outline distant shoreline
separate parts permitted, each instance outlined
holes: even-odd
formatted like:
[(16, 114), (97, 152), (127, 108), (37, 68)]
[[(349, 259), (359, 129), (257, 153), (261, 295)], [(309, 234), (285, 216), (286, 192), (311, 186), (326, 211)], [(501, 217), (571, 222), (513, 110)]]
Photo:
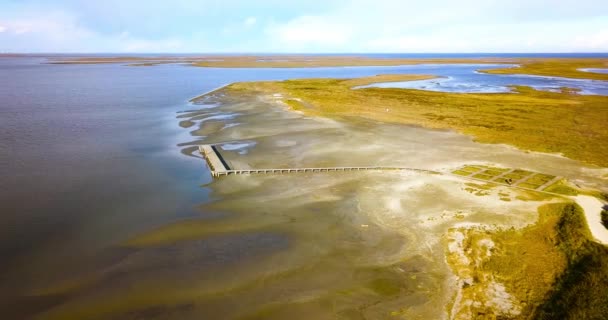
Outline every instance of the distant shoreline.
[[(53, 64), (125, 64), (129, 66), (155, 66), (165, 64), (183, 64), (198, 67), (225, 68), (299, 68), (389, 66), (428, 64), (492, 64), (501, 63), (518, 64), (520, 68), (504, 68), (485, 70), (481, 72), (503, 74), (521, 74), (562, 77), (579, 79), (608, 80), (608, 74), (585, 72), (584, 69), (599, 69), (608, 68), (608, 53), (568, 54), (517, 54), (495, 54), (474, 54), (312, 54), (277, 54), (255, 55), (215, 54), (184, 54), (180, 55), (164, 54), (141, 54), (137, 55), (119, 54), (74, 54), (34, 55), (46, 59), (46, 63)], [(19, 55), (0, 55), (0, 57), (19, 57)]]

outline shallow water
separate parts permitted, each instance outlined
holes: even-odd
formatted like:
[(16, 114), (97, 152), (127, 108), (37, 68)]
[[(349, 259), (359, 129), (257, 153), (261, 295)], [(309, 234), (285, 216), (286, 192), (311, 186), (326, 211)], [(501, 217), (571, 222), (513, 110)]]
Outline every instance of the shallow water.
[(559, 91), (563, 87), (579, 89), (579, 94), (598, 95), (608, 95), (608, 81), (577, 79), (514, 74), (510, 75), (498, 75), (481, 73), (475, 71), (502, 67), (506, 67), (510, 65), (467, 65), (463, 66), (427, 65), (409, 66), (407, 73), (432, 74), (443, 77), (436, 79), (413, 81), (378, 83), (364, 86), (360, 88), (371, 87), (416, 89), (445, 92), (480, 93), (495, 93), (512, 91), (509, 86), (516, 85), (524, 85), (532, 87), (538, 90), (551, 91)]
[[(234, 177), (212, 181), (203, 161), (192, 154), (192, 146), (201, 143), (223, 143), (226, 159), (237, 168), (351, 165), (393, 165), (446, 170), (467, 162), (487, 162), (563, 175), (590, 186), (603, 186), (602, 172), (560, 157), (519, 151), (508, 146), (475, 144), (470, 138), (450, 132), (358, 121), (346, 123), (306, 117), (287, 111), (271, 101), (212, 96), (193, 106), (188, 99), (234, 81), (312, 77), (351, 77), (408, 71), (410, 67), (325, 68), (305, 69), (211, 69), (169, 65), (136, 68), (117, 65), (47, 65), (35, 58), (5, 59), (0, 59), (1, 136), (0, 161), (2, 215), (0, 219), (0, 253), (4, 262), (0, 268), (0, 312), (9, 318), (43, 317), (181, 319), (253, 317), (272, 318), (385, 318), (389, 312), (401, 312), (408, 316), (435, 318), (443, 314), (442, 306), (450, 294), (450, 275), (445, 265), (440, 238), (448, 227), (464, 223), (493, 223), (516, 226), (533, 221), (535, 203), (514, 201), (497, 204), (497, 197), (477, 197), (463, 190), (461, 182), (437, 176), (369, 173)], [(177, 124), (188, 119), (194, 124), (186, 129)], [(464, 66), (452, 72), (471, 72)]]
[(582, 69), (578, 69), (581, 71), (595, 73), (604, 73), (604, 74), (608, 73), (608, 69), (604, 68), (584, 68)]

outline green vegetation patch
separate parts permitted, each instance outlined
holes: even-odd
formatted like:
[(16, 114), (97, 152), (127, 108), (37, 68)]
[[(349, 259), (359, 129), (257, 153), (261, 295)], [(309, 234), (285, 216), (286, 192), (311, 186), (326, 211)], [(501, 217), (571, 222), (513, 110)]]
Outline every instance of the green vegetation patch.
[(482, 168), (473, 166), (465, 166), (460, 169), (461, 170), (466, 171), (472, 173), (477, 172), (483, 170)]
[(575, 196), (579, 194), (580, 190), (570, 185), (566, 180), (562, 179), (544, 189), (543, 191), (549, 192), (566, 195), (571, 196)]
[[(456, 307), (456, 318), (464, 318), (471, 315), (475, 318), (492, 319), (603, 319), (608, 312), (608, 295), (604, 293), (608, 287), (608, 248), (591, 241), (581, 208), (573, 203), (552, 203), (539, 207), (539, 218), (537, 222), (522, 229), (510, 229), (493, 232), (488, 230), (478, 229), (463, 230), (465, 237), (462, 250), (470, 261), (468, 267), (452, 257), (448, 257), (448, 262), (459, 276), (470, 277), (473, 281), (461, 289), (462, 301), (472, 300), (478, 302), (472, 304), (462, 303)], [(511, 301), (519, 310), (520, 314), (505, 314), (485, 304), (486, 299), (493, 299), (488, 295), (487, 287), (494, 282), (504, 285), (507, 293), (512, 297)], [(488, 243), (494, 244), (488, 248)]]
[(285, 103), (291, 108), (295, 110), (299, 110), (303, 108), (305, 106), (300, 101), (293, 99), (288, 99), (283, 102)]
[(520, 174), (513, 172), (503, 176), (503, 178), (507, 179), (511, 179), (514, 182), (516, 182), (529, 176), (529, 174)]
[[(604, 74), (586, 72), (578, 70), (584, 68), (604, 68), (608, 67), (608, 59), (569, 59), (524, 59), (519, 61), (523, 64), (518, 68), (505, 68), (486, 70), (480, 70), (480, 72), (495, 74), (527, 74), (547, 76), (554, 76), (584, 79), (608, 80), (608, 75)], [(569, 88), (562, 88), (563, 93), (577, 93)]]
[(555, 176), (546, 174), (544, 174), (538, 173), (526, 180), (527, 183), (538, 184), (539, 186), (544, 184), (550, 181), (555, 178)]
[(534, 307), (542, 303), (557, 278), (564, 270), (566, 266), (566, 256), (555, 246), (560, 240), (557, 230), (562, 215), (574, 205), (561, 203), (559, 204), (550, 204), (539, 207), (539, 219), (537, 223), (520, 230), (511, 229), (498, 232), (492, 235), (492, 239), (496, 245), (494, 253), (481, 268), (496, 275), (496, 280), (503, 284), (508, 292), (527, 305), (521, 314), (528, 314), (532, 312)]
[(478, 196), (482, 196), (489, 195), (491, 189), (497, 186), (496, 184), (490, 183), (481, 184), (473, 183), (465, 183), (465, 187), (464, 190), (470, 193)]
[(528, 181), (524, 182), (517, 185), (519, 187), (532, 189), (536, 189), (541, 186), (540, 184), (536, 184), (528, 183)]
[(494, 177), (502, 174), (504, 172), (497, 170), (489, 169), (483, 172), (484, 175), (488, 175)]
[(521, 169), (516, 169), (511, 172), (513, 174), (524, 176), (528, 176), (534, 173), (534, 172)]
[(480, 184), (474, 183), (472, 183), (468, 182), (470, 183), (465, 183), (466, 186), (482, 190), (490, 190), (498, 185), (491, 183)]
[(454, 174), (463, 176), (467, 176), (471, 174), (472, 173), (467, 171), (461, 170), (456, 170), (451, 172)]
[(490, 180), (494, 177), (493, 176), (484, 174), (485, 173), (481, 173), (473, 175), (474, 178), (484, 180)]
[(533, 191), (523, 190), (519, 189), (517, 197), (516, 195), (516, 199), (524, 201), (546, 201), (555, 198), (555, 196), (546, 193)]
[(568, 266), (565, 272), (561, 275), (548, 298), (536, 311), (534, 315), (534, 319), (605, 319), (608, 314), (608, 294), (606, 294), (608, 286), (608, 248), (602, 245), (590, 240), (590, 235), (580, 208), (572, 206), (566, 209), (557, 227), (558, 237), (558, 248), (567, 255)]

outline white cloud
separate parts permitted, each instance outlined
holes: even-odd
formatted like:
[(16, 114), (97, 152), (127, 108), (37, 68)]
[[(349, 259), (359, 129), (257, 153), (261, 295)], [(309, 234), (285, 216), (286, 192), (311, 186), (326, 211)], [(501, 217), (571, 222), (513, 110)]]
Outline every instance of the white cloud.
[(257, 19), (254, 17), (249, 17), (245, 19), (243, 23), (246, 27), (251, 27), (257, 23)]
[(143, 0), (124, 1), (112, 0), (91, 3), (77, 0), (63, 0), (52, 4), (37, 0), (16, 1), (7, 6), (0, 0), (0, 51), (27, 51), (100, 52), (140, 51), (193, 52), (197, 51), (304, 52), (491, 52), (608, 51), (608, 7), (603, 4), (606, 0), (577, 0), (574, 7), (571, 0), (513, 0), (509, 1), (447, 0), (423, 1), (383, 0), (311, 0), (299, 3), (274, 0), (214, 2), (202, 7), (196, 0), (174, 0), (171, 4), (152, 2), (143, 6)]
[(608, 28), (597, 31), (592, 33), (583, 35), (576, 37), (573, 42), (576, 47), (583, 47), (589, 50), (594, 51), (608, 51)]
[(352, 37), (352, 30), (347, 24), (333, 21), (324, 17), (312, 16), (302, 16), (283, 24), (275, 24), (270, 26), (267, 30), (267, 34), (272, 37), (271, 41), (277, 40), (282, 45), (286, 45), (290, 48), (295, 49), (305, 48), (309, 46), (318, 46), (322, 48), (334, 48), (347, 43)]
[(130, 39), (125, 42), (120, 51), (133, 52), (176, 52), (183, 48), (183, 45), (181, 41), (172, 39), (162, 40), (150, 40), (134, 39)]
[(132, 36), (128, 31), (124, 31), (110, 34), (100, 34), (80, 25), (75, 17), (64, 12), (30, 12), (26, 15), (14, 17), (10, 19), (4, 19), (0, 36), (0, 51), (11, 52), (176, 52), (184, 50), (182, 41), (172, 38), (148, 39)]
[(457, 38), (453, 39), (441, 37), (417, 36), (413, 35), (405, 35), (403, 36), (395, 36), (383, 37), (371, 40), (367, 43), (368, 47), (366, 51), (389, 52), (445, 52), (448, 47), (450, 52), (463, 51), (465, 44), (464, 40)]

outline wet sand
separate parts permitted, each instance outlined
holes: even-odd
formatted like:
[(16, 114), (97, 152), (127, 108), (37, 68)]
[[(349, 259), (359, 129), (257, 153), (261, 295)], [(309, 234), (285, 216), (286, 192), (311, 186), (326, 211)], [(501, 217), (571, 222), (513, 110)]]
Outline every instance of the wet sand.
[[(83, 221), (71, 221), (68, 229), (44, 215), (29, 226), (34, 230), (54, 230), (56, 237), (29, 239), (38, 251), (11, 261), (10, 275), (22, 275), (2, 282), (10, 305), (0, 305), (8, 317), (46, 319), (82, 318), (91, 319), (231, 319), (285, 319), (384, 319), (396, 314), (406, 318), (444, 318), (444, 305), (452, 297), (455, 280), (445, 261), (444, 235), (450, 227), (477, 224), (520, 227), (535, 221), (538, 202), (517, 200), (511, 193), (511, 201), (501, 201), (498, 188), (485, 197), (470, 193), (460, 180), (425, 174), (342, 173), (271, 176), (235, 176), (211, 181), (202, 159), (184, 157), (174, 150), (143, 152), (162, 143), (145, 143), (159, 137), (147, 135), (146, 128), (180, 121), (193, 134), (178, 137), (182, 153), (196, 157), (195, 146), (200, 143), (224, 143), (223, 154), (235, 167), (395, 165), (447, 171), (466, 163), (490, 164), (522, 168), (564, 176), (584, 186), (605, 188), (606, 169), (597, 170), (560, 156), (523, 152), (509, 146), (476, 144), (468, 137), (451, 132), (351, 119), (346, 121), (312, 118), (286, 110), (281, 104), (255, 97), (230, 97), (219, 95), (205, 96), (187, 112), (158, 121), (159, 113), (147, 114), (146, 120), (133, 114), (117, 131), (112, 117), (101, 127), (123, 133), (129, 125), (138, 124), (134, 132), (140, 138), (124, 143), (135, 150), (126, 169), (109, 173), (112, 162), (101, 161), (109, 154), (95, 133), (90, 144), (75, 143), (64, 148), (80, 147), (84, 155), (89, 145), (100, 151), (93, 156), (69, 163), (61, 170), (91, 183), (78, 173), (92, 170), (105, 179), (74, 201), (76, 184), (62, 194), (69, 207), (55, 206), (51, 213), (58, 216), (68, 209)], [(188, 162), (178, 176), (195, 184), (205, 183), (198, 191), (204, 195), (188, 194), (189, 186), (176, 189), (167, 176), (150, 174), (166, 164), (152, 155), (165, 153)], [(120, 193), (121, 197), (99, 197), (99, 189)], [(133, 175), (141, 166), (142, 157), (149, 160), (149, 170)], [(106, 110), (107, 98), (101, 97), (98, 110)], [(98, 91), (98, 83), (91, 83), (89, 95)], [(124, 154), (116, 154), (117, 163), (125, 163)], [(90, 208), (92, 201), (101, 203), (103, 208)], [(47, 184), (56, 190), (59, 178)], [(142, 197), (135, 197), (132, 190), (141, 190)], [(51, 154), (59, 159), (65, 155), (58, 151)], [(72, 240), (68, 246), (56, 238)], [(159, 108), (175, 101), (167, 99)], [(71, 172), (77, 164), (84, 169)], [(160, 187), (158, 194), (147, 190)], [(77, 118), (75, 124), (89, 123)], [(12, 244), (23, 238), (11, 238)]]
[[(445, 308), (453, 295), (456, 281), (446, 263), (444, 239), (448, 228), (475, 225), (520, 228), (537, 220), (536, 208), (543, 202), (518, 200), (511, 189), (499, 188), (482, 197), (469, 192), (461, 180), (444, 176), (408, 173), (359, 172), (262, 176), (230, 176), (215, 180), (206, 186), (211, 190), (211, 202), (201, 207), (202, 217), (162, 226), (140, 234), (123, 244), (124, 248), (136, 251), (100, 278), (80, 287), (78, 296), (46, 315), (53, 319), (67, 314), (93, 318), (101, 314), (127, 318), (137, 315), (152, 319), (240, 318), (293, 319), (384, 319), (392, 315), (408, 318), (444, 318), (447, 312)], [(308, 117), (289, 111), (277, 102), (258, 97), (227, 97), (219, 94), (200, 98), (197, 110), (180, 114), (179, 120), (196, 123), (190, 129), (206, 143), (223, 143), (222, 154), (235, 168), (350, 166), (378, 165), (415, 167), (440, 171), (452, 170), (465, 162), (522, 168), (564, 176), (586, 186), (605, 188), (606, 169), (592, 169), (560, 156), (525, 152), (503, 145), (476, 144), (468, 137), (453, 132), (379, 123), (357, 119), (342, 121)], [(499, 192), (510, 194), (511, 201), (501, 201)], [(184, 153), (195, 155), (190, 147), (184, 146)], [(179, 265), (168, 264), (175, 259), (182, 261)], [(138, 274), (136, 284), (131, 280), (134, 273)], [(162, 296), (152, 293), (162, 289)]]

